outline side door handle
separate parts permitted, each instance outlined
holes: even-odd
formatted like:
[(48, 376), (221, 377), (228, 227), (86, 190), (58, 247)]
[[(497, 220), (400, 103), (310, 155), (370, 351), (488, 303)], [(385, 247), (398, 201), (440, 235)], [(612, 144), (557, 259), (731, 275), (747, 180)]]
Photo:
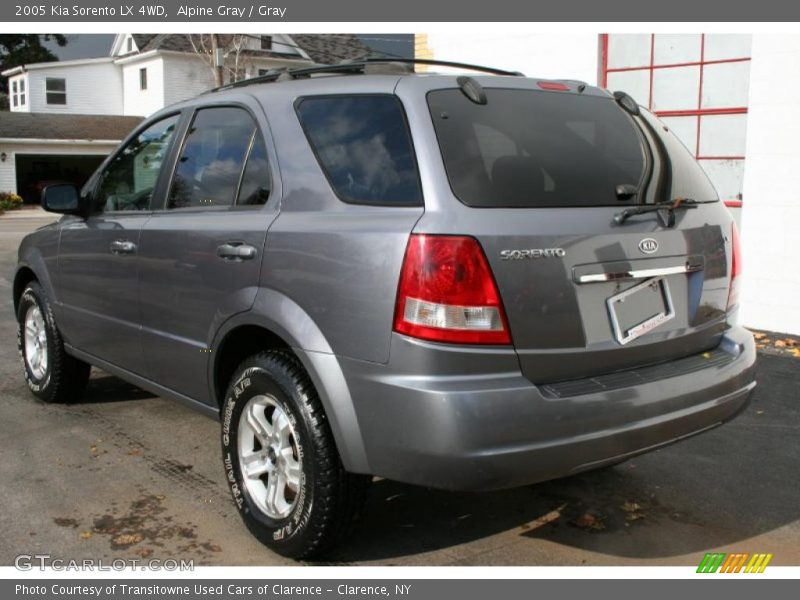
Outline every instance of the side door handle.
[(250, 245), (239, 242), (230, 241), (217, 247), (217, 256), (225, 260), (239, 261), (252, 259), (256, 256), (257, 252), (256, 248)]
[(110, 247), (111, 253), (119, 255), (124, 254), (133, 254), (137, 251), (137, 246), (133, 241), (121, 239), (111, 242)]

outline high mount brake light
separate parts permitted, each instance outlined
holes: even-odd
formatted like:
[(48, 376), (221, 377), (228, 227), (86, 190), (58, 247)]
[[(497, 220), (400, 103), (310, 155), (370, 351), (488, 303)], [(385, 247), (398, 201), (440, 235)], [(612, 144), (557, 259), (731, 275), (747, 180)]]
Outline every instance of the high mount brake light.
[(731, 238), (732, 255), (731, 264), (731, 276), (728, 300), (727, 305), (728, 311), (738, 305), (738, 299), (740, 283), (740, 277), (742, 270), (742, 262), (740, 240), (738, 229), (735, 223), (732, 223)]
[(560, 82), (542, 81), (538, 81), (537, 84), (538, 87), (545, 90), (556, 91), (569, 91), (570, 89), (568, 85)]
[(511, 343), (507, 321), (498, 290), (486, 257), (477, 240), (466, 236), (453, 236), (412, 234), (409, 239), (399, 281), (394, 324), (394, 330), (399, 333), (422, 339), (440, 342), (468, 344), (489, 344), (502, 345)]

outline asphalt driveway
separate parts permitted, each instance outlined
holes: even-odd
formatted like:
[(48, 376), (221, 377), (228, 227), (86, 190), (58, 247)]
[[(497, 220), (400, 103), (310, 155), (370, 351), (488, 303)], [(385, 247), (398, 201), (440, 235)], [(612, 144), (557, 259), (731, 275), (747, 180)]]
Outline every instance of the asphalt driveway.
[[(387, 481), (376, 481), (357, 534), (331, 561), (338, 563), (437, 565), (696, 565), (708, 550), (773, 553), (773, 564), (800, 564), (800, 358), (768, 347), (761, 351), (757, 390), (751, 407), (735, 421), (710, 432), (609, 469), (506, 492), (470, 494), (436, 492)], [(42, 218), (0, 216), (0, 472), (0, 565), (12, 564), (17, 554), (47, 553), (60, 558), (193, 558), (196, 565), (265, 565), (290, 563), (259, 545), (245, 530), (229, 498), (221, 464), (217, 423), (180, 405), (153, 396), (100, 371), (95, 371), (84, 400), (71, 406), (47, 406), (28, 394), (17, 355), (10, 283), (18, 243), (24, 234), (44, 222)]]

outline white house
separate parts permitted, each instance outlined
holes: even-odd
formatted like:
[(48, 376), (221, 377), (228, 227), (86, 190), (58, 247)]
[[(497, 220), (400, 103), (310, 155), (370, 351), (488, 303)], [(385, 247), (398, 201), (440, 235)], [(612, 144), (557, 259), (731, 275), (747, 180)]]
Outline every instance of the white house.
[[(141, 119), (166, 106), (195, 96), (213, 87), (215, 82), (207, 36), (180, 34), (117, 34), (107, 57), (20, 65), (2, 72), (8, 78), (10, 112), (0, 113), (0, 191), (18, 192), (28, 202), (38, 202), (38, 189), (41, 181), (66, 180), (81, 185), (102, 160)], [(218, 34), (219, 46), (225, 49), (225, 80), (253, 77), (273, 68), (306, 66), (315, 63), (331, 63), (372, 53), (354, 34), (317, 35), (258, 34), (237, 35)]]

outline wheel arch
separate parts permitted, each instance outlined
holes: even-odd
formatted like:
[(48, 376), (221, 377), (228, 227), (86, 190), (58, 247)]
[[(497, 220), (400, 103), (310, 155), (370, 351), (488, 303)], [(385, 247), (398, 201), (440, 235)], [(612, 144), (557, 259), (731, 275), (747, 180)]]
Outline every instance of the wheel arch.
[(18, 267), (15, 273), (12, 288), (14, 312), (16, 314), (19, 307), (19, 301), (26, 286), (32, 281), (38, 281), (38, 278), (33, 269), (28, 266), (23, 264)]
[(316, 388), (329, 421), (336, 445), (346, 470), (355, 473), (370, 473), (359, 424), (348, 386), (339, 362), (318, 327), (304, 310), (289, 298), (275, 291), (262, 288), (258, 293), (253, 307), (250, 311), (236, 315), (224, 323), (214, 337), (209, 364), (209, 384), (218, 408), (222, 406), (226, 389), (237, 366), (248, 356), (265, 349), (277, 349), (292, 353), (302, 364)]

